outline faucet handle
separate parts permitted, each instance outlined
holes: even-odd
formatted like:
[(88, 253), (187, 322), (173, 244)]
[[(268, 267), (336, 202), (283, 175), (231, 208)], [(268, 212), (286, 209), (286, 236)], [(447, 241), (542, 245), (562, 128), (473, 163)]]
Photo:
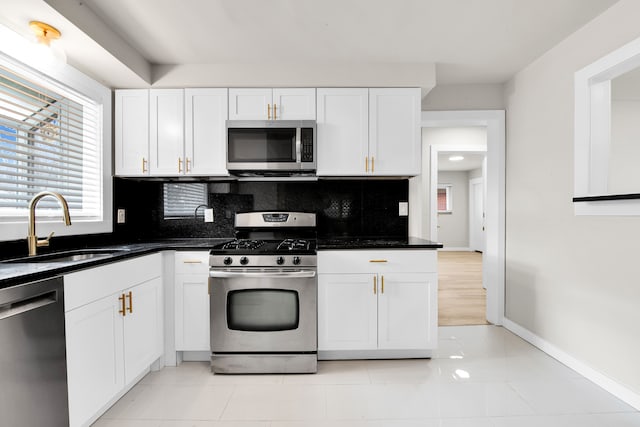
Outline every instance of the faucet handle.
[(50, 239), (52, 238), (55, 233), (53, 232), (52, 232), (44, 239), (38, 239), (37, 242), (37, 246), (40, 247), (48, 247)]

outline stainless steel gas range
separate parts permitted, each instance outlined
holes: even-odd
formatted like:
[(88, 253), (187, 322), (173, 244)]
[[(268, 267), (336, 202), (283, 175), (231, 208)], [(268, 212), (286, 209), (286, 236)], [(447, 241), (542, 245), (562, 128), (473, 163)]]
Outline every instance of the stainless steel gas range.
[(236, 214), (235, 223), (237, 239), (212, 249), (210, 253), (210, 279), (211, 365), (213, 373), (315, 373), (317, 369), (317, 273), (315, 231), (316, 219), (314, 213), (288, 212), (251, 212)]

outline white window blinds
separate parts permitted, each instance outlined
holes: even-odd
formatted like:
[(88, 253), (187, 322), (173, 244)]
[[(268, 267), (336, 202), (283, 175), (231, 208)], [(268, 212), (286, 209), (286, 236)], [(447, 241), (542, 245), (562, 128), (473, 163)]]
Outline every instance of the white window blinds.
[(164, 219), (187, 217), (194, 217), (196, 208), (201, 205), (207, 205), (207, 184), (203, 183), (165, 183), (163, 187), (164, 197)]
[[(47, 190), (61, 193), (68, 202), (72, 218), (96, 218), (101, 216), (102, 161), (101, 156), (101, 110), (96, 103), (62, 86), (45, 79), (39, 80), (36, 76), (24, 77), (0, 64), (0, 218), (25, 218), (28, 213), (28, 202), (37, 192)], [(60, 215), (59, 204), (52, 198), (44, 198), (38, 205), (38, 215)]]

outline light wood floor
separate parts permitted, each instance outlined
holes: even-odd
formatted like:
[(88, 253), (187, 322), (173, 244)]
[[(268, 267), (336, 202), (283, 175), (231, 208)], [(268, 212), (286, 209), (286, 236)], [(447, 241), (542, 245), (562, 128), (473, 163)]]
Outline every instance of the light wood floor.
[(482, 286), (482, 253), (473, 252), (438, 251), (438, 272), (439, 278), (438, 309), (440, 326), (489, 324), (486, 320), (486, 291)]

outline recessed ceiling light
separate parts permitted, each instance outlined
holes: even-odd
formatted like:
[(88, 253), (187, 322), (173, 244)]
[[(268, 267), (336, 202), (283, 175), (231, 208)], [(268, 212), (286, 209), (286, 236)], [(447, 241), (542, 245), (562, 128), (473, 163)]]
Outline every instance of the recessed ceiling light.
[(461, 161), (465, 158), (464, 157), (459, 155), (449, 156), (449, 161)]

